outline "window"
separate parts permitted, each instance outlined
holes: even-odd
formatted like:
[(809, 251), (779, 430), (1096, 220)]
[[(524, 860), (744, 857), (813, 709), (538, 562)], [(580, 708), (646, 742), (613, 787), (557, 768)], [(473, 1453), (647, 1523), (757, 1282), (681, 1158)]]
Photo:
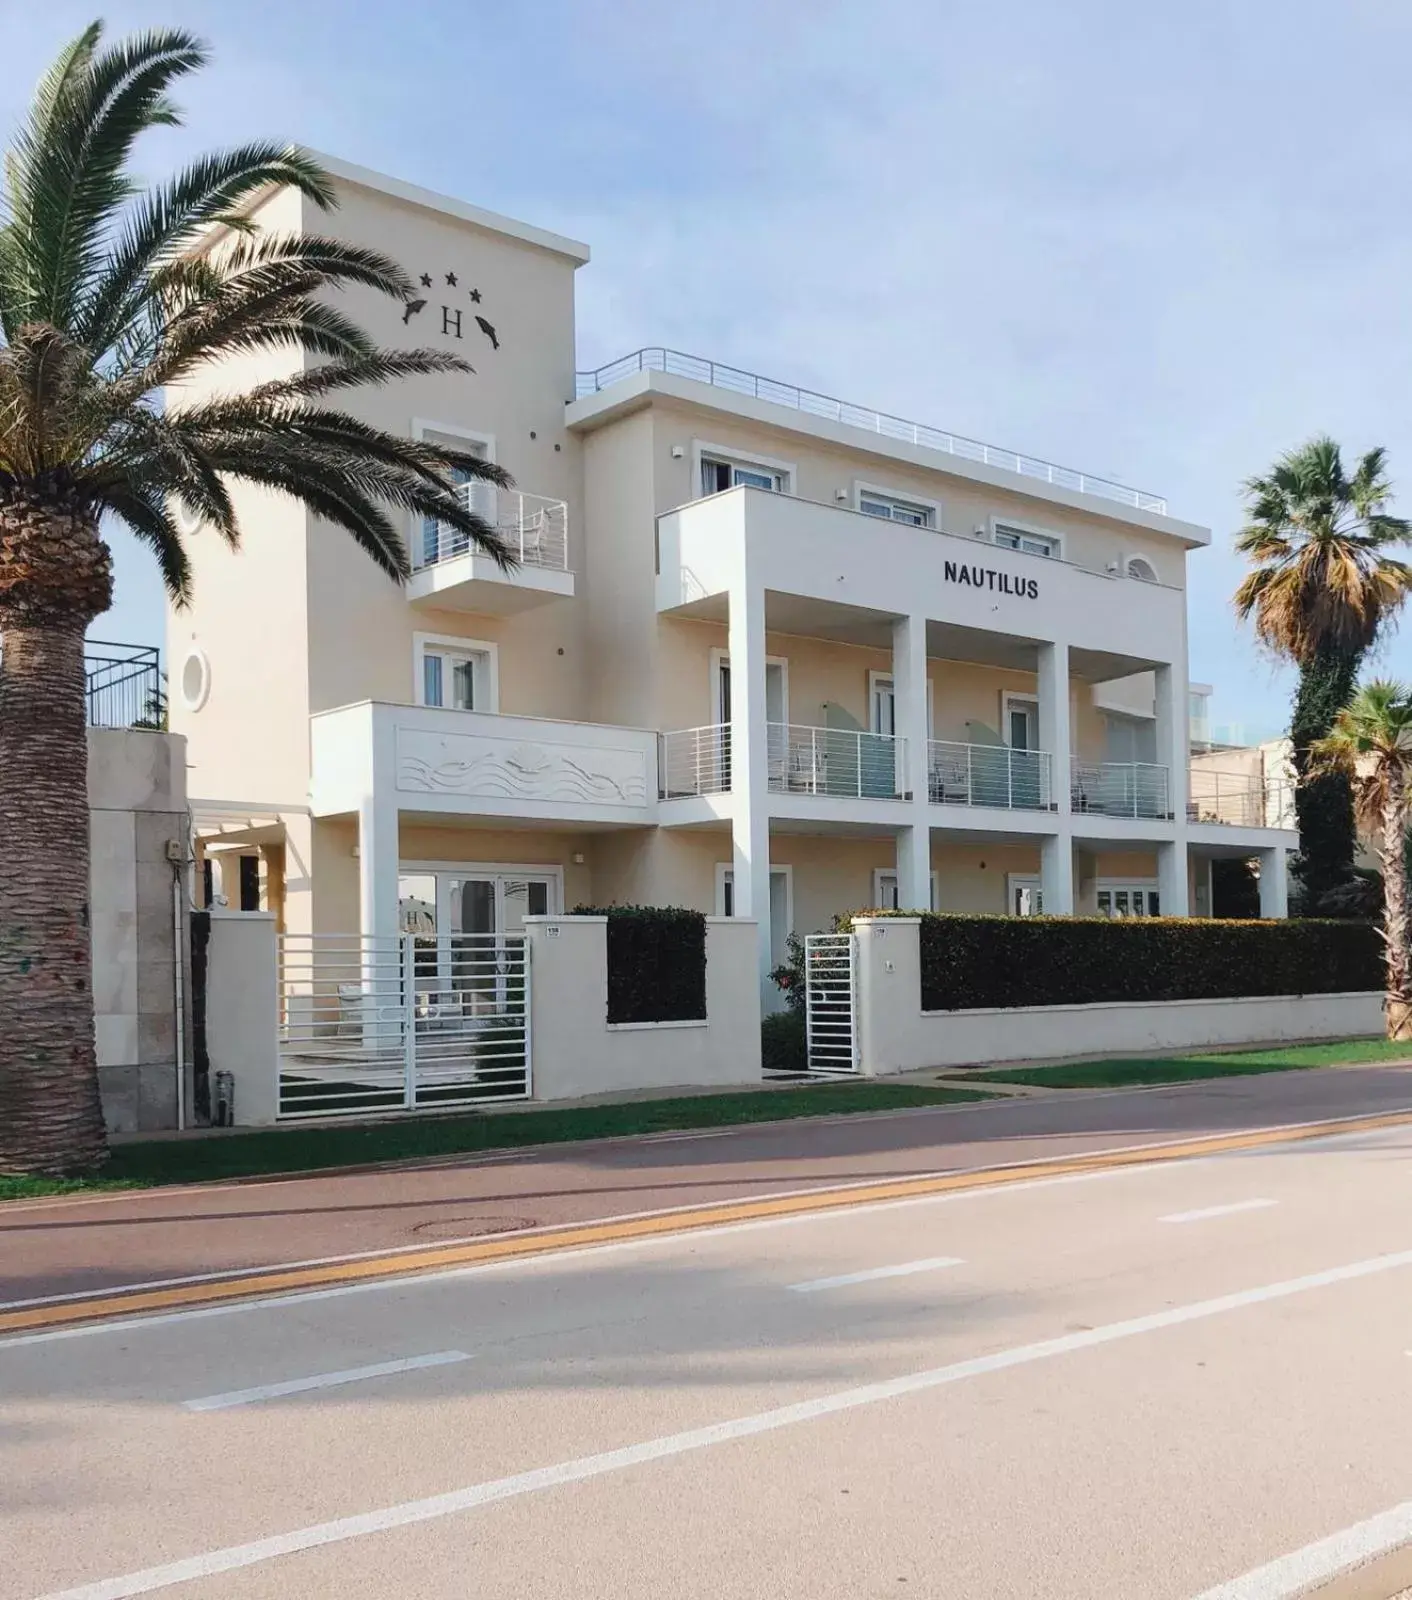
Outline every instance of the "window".
[(1016, 916), (1035, 916), (1043, 914), (1043, 896), (1041, 880), (1038, 876), (1011, 874), (1007, 878), (1007, 888), (1008, 914)]
[[(892, 674), (869, 671), (870, 733), (891, 736), (897, 735), (895, 686)], [(932, 683), (928, 677), (927, 686), (927, 719), (928, 729), (932, 727), (933, 713)]]
[(1096, 886), (1096, 899), (1098, 915), (1111, 919), (1154, 916), (1160, 915), (1160, 901), (1156, 880), (1136, 880), (1128, 881), (1099, 879)]
[[(898, 873), (893, 869), (876, 869), (874, 873), (874, 908), (885, 910), (911, 910), (917, 908), (901, 906)], [(930, 874), (929, 911), (937, 912), (939, 897), (939, 873), (933, 870)]]
[(1157, 582), (1157, 574), (1151, 563), (1144, 558), (1134, 556), (1127, 561), (1127, 577), (1146, 582)]
[(702, 456), (702, 494), (708, 496), (735, 487), (744, 486), (775, 492), (783, 492), (783, 474), (766, 466)]
[(1017, 525), (996, 521), (993, 527), (993, 542), (1000, 546), (1043, 557), (1057, 558), (1061, 556), (1061, 542), (1058, 537), (1033, 530)]
[[(414, 567), (420, 568), (469, 553), (470, 543), (465, 535), (431, 517), (420, 517), (412, 553)], [(488, 461), (495, 460), (493, 436), (418, 421), (412, 425), (415, 437)], [(451, 471), (451, 479), (460, 489), (467, 507), (494, 525), (497, 520), (496, 486), (471, 478), (467, 470), (458, 468)]]
[(419, 705), (464, 711), (497, 711), (499, 706), (495, 646), (483, 642), (428, 635), (416, 635), (414, 644), (416, 700)]
[(933, 509), (927, 506), (869, 492), (862, 491), (859, 498), (859, 510), (867, 515), (919, 527), (935, 527), (935, 514)]
[(1004, 715), (1003, 726), (1005, 743), (1017, 750), (1039, 750), (1038, 732), (1039, 706), (1036, 700), (1006, 692), (1002, 695)]

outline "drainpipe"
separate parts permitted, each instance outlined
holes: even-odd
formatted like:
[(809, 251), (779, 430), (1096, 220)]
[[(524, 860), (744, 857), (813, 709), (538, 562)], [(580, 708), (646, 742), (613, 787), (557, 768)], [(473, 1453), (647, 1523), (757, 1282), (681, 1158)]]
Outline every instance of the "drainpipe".
[(184, 1009), (185, 1004), (183, 923), (184, 917), (183, 875), (185, 864), (185, 850), (181, 840), (169, 840), (167, 850), (168, 858), (172, 868), (172, 922), (174, 961), (174, 989), (176, 1124), (178, 1131), (184, 1131), (187, 1121), (185, 1074), (186, 1064), (186, 1047)]

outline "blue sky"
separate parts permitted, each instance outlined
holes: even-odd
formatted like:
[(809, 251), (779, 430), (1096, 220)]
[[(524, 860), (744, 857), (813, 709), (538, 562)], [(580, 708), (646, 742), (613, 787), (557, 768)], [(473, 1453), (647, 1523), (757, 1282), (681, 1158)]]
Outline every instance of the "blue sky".
[[(1131, 0), (853, 0), (536, 1), (531, 5), (315, 0), (170, 0), (107, 6), (112, 31), (180, 21), (211, 41), (216, 65), (186, 92), (187, 128), (152, 139), (145, 156), (155, 174), (189, 151), (255, 134), (287, 137), (589, 241), (595, 261), (579, 275), (579, 365), (595, 365), (645, 344), (669, 344), (1164, 493), (1176, 514), (1213, 527), (1213, 547), (1190, 560), (1191, 675), (1217, 685), (1216, 720), (1275, 727), (1284, 719), (1289, 681), (1235, 624), (1228, 601), (1241, 568), (1230, 548), (1242, 479), (1316, 431), (1331, 431), (1351, 453), (1382, 442), (1412, 514), (1412, 312), (1412, 120), (1406, 89), (1412, 10), (1399, 0), (1198, 0), (1179, 6), (1132, 5)], [(92, 16), (88, 5), (8, 4), (0, 120), (10, 123), (53, 50)], [(119, 639), (160, 641), (163, 603), (151, 565), (119, 534), (117, 607), (94, 631)], [(1403, 636), (1385, 646), (1381, 666), (1412, 674), (1412, 655)]]

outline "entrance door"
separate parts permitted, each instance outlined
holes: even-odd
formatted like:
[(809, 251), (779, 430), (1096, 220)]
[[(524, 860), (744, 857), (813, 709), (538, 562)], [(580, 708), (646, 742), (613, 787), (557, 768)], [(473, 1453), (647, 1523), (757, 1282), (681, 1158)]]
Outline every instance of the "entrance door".
[[(792, 884), (789, 869), (772, 867), (770, 873), (771, 954), (774, 965), (784, 965), (788, 959), (787, 938), (792, 929)], [(735, 909), (733, 868), (723, 864), (718, 870), (717, 915), (733, 918)]]
[(559, 879), (552, 873), (441, 870), (404, 873), (399, 880), (400, 931), (415, 935), (414, 970), (419, 1009), (423, 1012), (487, 1013), (503, 1010), (507, 998), (504, 938), (522, 936), (526, 915), (549, 915), (559, 910)]

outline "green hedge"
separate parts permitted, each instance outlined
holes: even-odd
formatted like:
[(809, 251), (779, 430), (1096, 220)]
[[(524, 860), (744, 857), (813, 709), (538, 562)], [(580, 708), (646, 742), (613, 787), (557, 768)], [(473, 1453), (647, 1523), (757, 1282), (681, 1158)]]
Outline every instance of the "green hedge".
[(677, 907), (617, 906), (598, 908), (579, 906), (574, 914), (607, 917), (607, 1021), (613, 1023), (701, 1020), (706, 1019), (706, 919), (702, 912)]
[(767, 1015), (762, 1020), (761, 1032), (762, 1046), (762, 1069), (767, 1072), (805, 1074), (807, 1070), (806, 1024), (802, 1013), (788, 1010)]
[(921, 916), (921, 1003), (924, 1011), (1073, 1004), (1112, 1001), (1140, 1002), (1381, 990), (1385, 980), (1382, 946), (1376, 927), (1368, 923), (1304, 920), (1126, 919), (935, 915)]

